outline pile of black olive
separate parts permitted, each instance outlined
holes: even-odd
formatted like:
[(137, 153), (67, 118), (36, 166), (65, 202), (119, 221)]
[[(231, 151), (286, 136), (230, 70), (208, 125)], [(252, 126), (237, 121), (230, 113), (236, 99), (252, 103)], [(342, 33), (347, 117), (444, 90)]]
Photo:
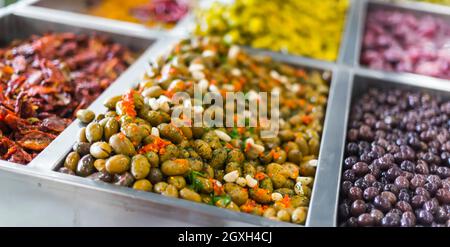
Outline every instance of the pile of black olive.
[(407, 91), (398, 89), (384, 90), (372, 88), (353, 103), (348, 124), (347, 140), (341, 181), (338, 225), (351, 227), (358, 226), (450, 226), (450, 101), (446, 101), (439, 97), (428, 93)]

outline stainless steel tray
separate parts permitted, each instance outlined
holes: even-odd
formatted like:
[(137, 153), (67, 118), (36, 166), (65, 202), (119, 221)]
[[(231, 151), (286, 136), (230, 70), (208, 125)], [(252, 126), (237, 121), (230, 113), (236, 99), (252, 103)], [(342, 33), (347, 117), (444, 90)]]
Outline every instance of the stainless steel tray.
[(338, 209), (340, 185), (340, 181), (342, 172), (342, 165), (344, 158), (348, 121), (352, 104), (356, 99), (366, 92), (368, 88), (391, 89), (396, 88), (427, 92), (436, 95), (442, 96), (443, 98), (450, 99), (450, 86), (448, 81), (440, 79), (414, 75), (388, 74), (377, 71), (373, 71), (365, 69), (357, 69), (350, 72), (350, 79), (348, 95), (347, 99), (343, 103), (342, 107), (345, 107), (343, 126), (345, 130), (341, 133), (343, 137), (339, 151), (340, 153), (336, 160), (338, 167), (337, 171), (339, 184), (333, 190), (335, 196), (332, 198), (336, 201), (331, 205), (333, 209), (330, 214), (330, 218), (335, 222), (328, 222), (335, 226), (337, 225)]
[[(117, 42), (124, 44), (141, 57), (136, 60), (124, 73), (130, 73), (134, 67), (139, 66), (139, 64), (143, 64), (145, 57), (141, 55), (153, 44), (154, 44), (159, 37), (142, 37), (131, 33), (125, 34), (103, 28), (96, 28), (91, 25), (87, 26), (80, 23), (68, 24), (49, 19), (47, 20), (43, 20), (31, 15), (25, 15), (22, 13), (9, 13), (12, 11), (7, 11), (0, 18), (0, 33), (5, 34), (0, 37), (0, 45), (5, 45), (15, 39), (24, 39), (29, 37), (33, 34), (42, 34), (49, 31), (62, 32), (89, 33), (94, 33), (107, 35)], [(42, 155), (38, 155), (35, 159), (39, 160)], [(33, 166), (33, 160), (28, 166)], [(1, 161), (1, 163), (5, 163), (5, 161)]]
[(88, 2), (99, 2), (102, 0), (30, 0), (26, 0), (28, 7), (37, 11), (52, 13), (63, 13), (74, 20), (75, 18), (82, 19), (86, 19), (90, 21), (96, 20), (97, 21), (107, 23), (114, 26), (128, 30), (133, 30), (140, 33), (157, 32), (168, 33), (181, 35), (187, 33), (187, 29), (183, 27), (192, 22), (192, 15), (189, 13), (177, 23), (174, 27), (170, 29), (155, 27), (148, 27), (141, 24), (95, 16), (88, 14), (89, 7)]
[[(259, 217), (249, 215), (241, 213), (233, 213), (229, 215), (223, 214), (225, 210), (195, 203), (183, 201), (176, 199), (167, 198), (172, 206), (192, 209), (206, 206), (203, 212), (208, 212), (216, 218), (224, 220), (229, 219), (239, 220), (250, 224), (267, 226), (292, 225), (286, 223), (278, 222)], [(61, 154), (57, 156), (44, 155), (47, 159), (45, 163), (40, 160), (35, 161), (36, 166), (46, 170), (49, 169), (54, 169), (60, 166), (64, 159), (74, 143), (73, 138), (78, 131), (80, 127), (76, 121), (73, 127), (68, 128), (49, 148), (49, 152)], [(270, 56), (276, 60), (294, 65), (315, 69), (326, 70), (332, 72), (333, 76), (331, 84), (332, 88), (338, 79), (334, 79), (334, 73), (337, 73), (337, 67), (332, 64), (321, 64), (316, 61), (312, 61), (289, 57), (285, 57), (278, 53), (262, 53), (256, 50), (249, 50), (250, 53), (261, 55), (262, 54)], [(113, 185), (90, 181), (86, 183), (97, 185), (101, 184), (112, 193), (121, 190), (126, 192), (130, 200), (134, 197), (140, 196), (149, 203), (149, 207), (154, 203), (161, 203), (161, 196), (153, 193), (148, 193), (136, 191), (129, 188), (119, 188)], [(120, 94), (126, 90), (121, 82), (122, 87), (111, 87), (110, 90), (92, 104), (90, 109), (97, 113), (104, 112), (105, 108), (101, 104), (108, 96)], [(129, 82), (138, 82), (135, 74), (126, 80)], [(327, 171), (326, 167), (322, 169), (320, 158), (318, 168), (322, 172)], [(90, 179), (76, 177), (77, 178), (71, 178), (85, 182)], [(67, 177), (65, 174), (56, 174), (54, 176)], [(127, 84), (130, 88), (134, 86), (133, 84)], [(313, 189), (313, 195), (317, 191)], [(208, 224), (208, 222), (203, 222), (203, 224)], [(191, 214), (195, 215), (195, 211)], [(174, 38), (173, 41), (178, 40)]]
[[(367, 67), (364, 65), (360, 64), (360, 60), (362, 48), (362, 41), (364, 36), (367, 16), (368, 12), (377, 9), (386, 9), (404, 11), (410, 12), (418, 16), (422, 16), (426, 14), (441, 18), (450, 22), (450, 6), (447, 6), (422, 2), (399, 1), (367, 0), (361, 0), (358, 7), (356, 20), (359, 20), (352, 32), (354, 43), (348, 43), (349, 46), (354, 48), (348, 50), (345, 59), (345, 63), (354, 67)], [(388, 72), (387, 73), (397, 74), (400, 72)], [(399, 73), (402, 74), (413, 74), (411, 73)]]

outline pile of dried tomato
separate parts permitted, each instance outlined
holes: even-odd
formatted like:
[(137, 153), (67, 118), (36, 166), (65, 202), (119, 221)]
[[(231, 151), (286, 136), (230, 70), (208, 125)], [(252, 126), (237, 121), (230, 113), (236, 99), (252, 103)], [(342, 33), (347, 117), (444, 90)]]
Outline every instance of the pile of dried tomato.
[(115, 43), (103, 36), (68, 33), (50, 33), (42, 36), (33, 36), (27, 40), (15, 41), (5, 48), (0, 49), (0, 159), (22, 164), (27, 164), (55, 138), (72, 120), (76, 111), (81, 108), (85, 108), (97, 98), (134, 60), (132, 52), (122, 45)]

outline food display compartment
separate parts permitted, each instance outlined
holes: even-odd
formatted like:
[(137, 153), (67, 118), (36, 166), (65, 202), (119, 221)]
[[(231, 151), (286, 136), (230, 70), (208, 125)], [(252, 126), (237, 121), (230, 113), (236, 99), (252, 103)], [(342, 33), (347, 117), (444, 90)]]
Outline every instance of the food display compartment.
[(190, 11), (183, 17), (172, 27), (168, 29), (168, 28), (152, 26), (147, 26), (143, 24), (125, 21), (98, 16), (93, 15), (89, 13), (90, 6), (94, 6), (103, 0), (79, 0), (75, 1), (71, 0), (25, 0), (28, 1), (29, 8), (34, 8), (40, 11), (61, 12), (71, 15), (74, 17), (83, 18), (104, 20), (112, 25), (118, 26), (121, 28), (132, 29), (138, 32), (145, 32), (154, 31), (169, 32), (175, 34), (186, 33), (185, 27), (188, 23), (192, 22), (192, 15)]
[[(417, 17), (428, 15), (444, 20), (446, 23), (450, 23), (450, 6), (434, 4), (426, 2), (406, 1), (394, 1), (372, 0), (361, 0), (355, 15), (356, 15), (357, 24), (353, 28), (351, 37), (353, 41), (348, 42), (344, 62), (350, 66), (358, 68), (368, 68), (367, 66), (361, 63), (362, 52), (363, 48), (363, 41), (366, 29), (368, 12), (379, 10), (384, 10), (399, 11), (405, 13), (411, 13)], [(427, 76), (411, 72), (402, 72), (379, 70), (386, 74), (397, 74)]]
[[(139, 61), (143, 61), (144, 57), (140, 57), (159, 37), (149, 38), (151, 37), (140, 37), (139, 35), (125, 34), (110, 29), (96, 28), (95, 25), (85, 26), (75, 23), (71, 24), (67, 23), (61, 23), (56, 21), (44, 20), (31, 15), (25, 15), (12, 11), (12, 13), (5, 13), (0, 18), (0, 31), (3, 35), (0, 38), (0, 44), (2, 47), (8, 45), (11, 41), (19, 39), (26, 39), (35, 34), (43, 34), (49, 32), (68, 32), (88, 34), (97, 34), (109, 37), (114, 41), (126, 46), (135, 54), (135, 60), (124, 73), (139, 65)], [(0, 164), (13, 164), (13, 163), (5, 161), (0, 161)], [(45, 150), (44, 150), (34, 159), (38, 159)], [(34, 160), (28, 164), (32, 165)], [(111, 84), (114, 85), (115, 81)]]
[(343, 122), (342, 145), (338, 147), (340, 155), (337, 156), (335, 162), (338, 179), (338, 183), (333, 192), (335, 201), (331, 202), (333, 209), (329, 212), (333, 222), (332, 226), (338, 226), (339, 220), (338, 221), (339, 214), (338, 210), (341, 194), (341, 183), (343, 168), (343, 164), (345, 156), (345, 148), (347, 143), (348, 124), (351, 113), (351, 108), (355, 101), (371, 88), (382, 89), (380, 90), (398, 89), (416, 92), (423, 92), (428, 93), (432, 96), (438, 96), (445, 100), (450, 99), (450, 86), (445, 80), (423, 76), (404, 74), (386, 74), (382, 72), (365, 69), (355, 69), (350, 74), (350, 80), (347, 100), (341, 103), (342, 107), (345, 107), (345, 118)]
[[(66, 156), (70, 152), (75, 141), (74, 139), (79, 129), (83, 126), (76, 120), (53, 144), (51, 148), (53, 154), (51, 159), (45, 163), (41, 162), (35, 162), (35, 165), (41, 170), (53, 170), (52, 175), (65, 183), (72, 181), (77, 184), (89, 187), (91, 189), (99, 192), (97, 193), (114, 194), (120, 191), (128, 199), (130, 203), (140, 199), (151, 205), (157, 204), (172, 207), (187, 209), (192, 217), (196, 218), (199, 210), (223, 221), (236, 221), (254, 225), (269, 226), (298, 226), (294, 224), (275, 221), (262, 217), (236, 212), (176, 198), (170, 198), (151, 192), (143, 192), (128, 188), (102, 182), (94, 181), (92, 179), (79, 177), (56, 172), (63, 164)], [(316, 61), (305, 60), (300, 58), (287, 57), (278, 53), (266, 53), (255, 50), (247, 50), (254, 55), (270, 55), (274, 60), (307, 69), (315, 69), (330, 72), (332, 76), (327, 108), (325, 119), (318, 165), (316, 172), (315, 184), (313, 188), (306, 226), (311, 222), (317, 224), (321, 224), (320, 219), (313, 219), (316, 217), (320, 217), (322, 212), (317, 211), (324, 207), (319, 202), (315, 202), (313, 198), (322, 198), (316, 194), (326, 194), (325, 198), (329, 198), (329, 182), (326, 181), (333, 173), (334, 166), (327, 164), (330, 155), (335, 144), (330, 142), (330, 138), (334, 138), (334, 131), (326, 130), (335, 124), (336, 119), (331, 119), (328, 115), (340, 108), (337, 101), (342, 100), (347, 78), (347, 73), (340, 73), (335, 65)], [(139, 76), (128, 74), (127, 82), (126, 86), (113, 86), (88, 108), (98, 114), (104, 113), (106, 109), (102, 104), (104, 100), (113, 95), (118, 95), (137, 84)], [(168, 44), (159, 54), (167, 54), (176, 40), (176, 38), (171, 39), (164, 43)], [(337, 88), (343, 89), (336, 93), (335, 92)], [(318, 209), (310, 209), (314, 205)], [(207, 222), (202, 222), (203, 225), (207, 225)]]

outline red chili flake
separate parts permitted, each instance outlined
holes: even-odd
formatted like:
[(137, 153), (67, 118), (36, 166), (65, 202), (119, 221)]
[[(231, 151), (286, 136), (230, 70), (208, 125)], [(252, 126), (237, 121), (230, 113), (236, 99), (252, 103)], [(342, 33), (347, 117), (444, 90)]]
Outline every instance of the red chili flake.
[(255, 174), (255, 178), (260, 181), (261, 180), (265, 179), (266, 175), (264, 173), (260, 172), (259, 172)]
[(154, 137), (153, 142), (144, 146), (138, 151), (140, 154), (144, 154), (151, 151), (156, 153), (163, 154), (165, 151), (165, 147), (172, 143), (169, 141), (167, 141), (158, 137)]
[(122, 96), (122, 105), (124, 109), (125, 114), (132, 117), (136, 117), (137, 114), (135, 109), (134, 100), (134, 95), (136, 92), (135, 90), (131, 89), (128, 92)]
[(256, 206), (256, 202), (254, 200), (248, 199), (245, 204), (243, 204), (240, 208), (243, 212), (250, 213), (254, 211), (252, 210), (254, 210)]
[(289, 196), (287, 195), (285, 195), (283, 199), (282, 198), (281, 203), (287, 208), (289, 208), (291, 205), (291, 200)]

